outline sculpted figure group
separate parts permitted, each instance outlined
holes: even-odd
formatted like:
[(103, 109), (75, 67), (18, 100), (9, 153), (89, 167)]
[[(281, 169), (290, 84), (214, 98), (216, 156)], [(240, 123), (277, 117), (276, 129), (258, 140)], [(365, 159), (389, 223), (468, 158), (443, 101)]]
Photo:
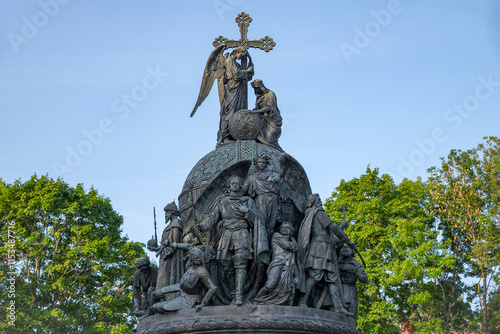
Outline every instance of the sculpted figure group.
[[(278, 142), (281, 133), (282, 119), (274, 92), (265, 87), (264, 83), (259, 78), (250, 83), (256, 95), (256, 104), (254, 109), (248, 110), (248, 102), (247, 83), (252, 80), (254, 73), (254, 66), (248, 50), (242, 46), (235, 47), (230, 53), (222, 54), (227, 47), (225, 44), (221, 44), (212, 52), (207, 62), (203, 76), (198, 99), (191, 114), (192, 117), (198, 108), (207, 97), (216, 79), (218, 83), (220, 106), (220, 116), (219, 129), (217, 135), (217, 147), (235, 140), (230, 133), (229, 124), (231, 118), (238, 112), (249, 112), (258, 115), (260, 122), (260, 128), (257, 135), (254, 139), (263, 144), (282, 150)], [(247, 68), (246, 62), (247, 58), (249, 63)]]
[[(196, 222), (194, 233), (206, 236), (204, 244), (200, 245), (191, 231), (187, 231), (182, 243), (183, 225), (174, 202), (165, 207), (165, 219), (167, 224), (159, 246), (148, 243), (150, 251), (156, 251), (159, 258), (159, 268), (151, 268), (147, 259), (140, 259), (137, 265), (139, 269), (134, 277), (134, 313), (141, 316), (174, 311), (187, 308), (200, 308), (210, 305), (268, 304), (326, 309), (356, 319), (358, 302), (356, 285), (357, 281), (365, 283), (369, 280), (362, 265), (352, 258), (357, 250), (355, 245), (342, 230), (325, 212), (319, 194), (313, 194), (308, 197), (303, 219), (300, 226), (293, 226), (289, 221), (283, 221), (280, 209), (279, 192), (276, 185), (279, 175), (269, 170), (269, 157), (259, 156), (254, 159), (255, 171), (244, 180), (237, 176), (227, 177), (225, 194), (217, 199), (205, 219)], [(184, 252), (190, 256), (182, 256)]]
[[(279, 143), (283, 121), (274, 92), (266, 87), (261, 79), (254, 80), (254, 65), (247, 48), (252, 47), (270, 51), (275, 44), (269, 36), (257, 41), (248, 41), (246, 31), (251, 18), (244, 12), (235, 19), (240, 27), (241, 40), (233, 41), (220, 37), (214, 43), (215, 48), (207, 60), (198, 98), (191, 117), (206, 98), (217, 79), (220, 107), (220, 117), (216, 149), (200, 161), (186, 181), (180, 200), (184, 222), (180, 218), (177, 206), (174, 201), (165, 207), (165, 227), (159, 241), (156, 236), (147, 242), (148, 250), (157, 253), (158, 269), (145, 258), (137, 261), (137, 270), (133, 278), (133, 297), (134, 315), (144, 317), (187, 309), (201, 310), (207, 307), (232, 305), (236, 308), (246, 305), (252, 310), (260, 308), (256, 305), (280, 305), (300, 314), (320, 312), (303, 312), (299, 307), (326, 310), (334, 313), (339, 322), (351, 325), (356, 322), (358, 305), (357, 282), (367, 283), (368, 277), (363, 266), (353, 258), (356, 254), (361, 257), (355, 245), (344, 232), (347, 225), (344, 206), (344, 222), (338, 226), (325, 212), (319, 194), (313, 194), (304, 169), (293, 157), (283, 151)], [(248, 109), (248, 86), (249, 82), (256, 96), (255, 108)]]
[[(198, 98), (192, 116), (208, 95), (216, 79), (218, 83), (220, 107), (220, 119), (217, 137), (217, 148), (236, 140), (252, 140), (282, 152), (279, 161), (272, 161), (268, 155), (258, 155), (253, 160), (253, 173), (242, 169), (226, 171), (217, 182), (213, 181), (209, 196), (204, 197), (203, 208), (186, 227), (179, 216), (179, 211), (174, 201), (165, 207), (165, 227), (160, 242), (155, 239), (148, 241), (148, 250), (155, 252), (159, 260), (158, 268), (151, 267), (148, 259), (140, 259), (137, 264), (138, 270), (134, 276), (134, 312), (138, 317), (190, 308), (200, 309), (212, 305), (253, 305), (262, 304), (321, 308), (356, 319), (358, 303), (356, 281), (366, 283), (368, 279), (363, 267), (353, 257), (357, 252), (356, 246), (344, 232), (346, 221), (338, 227), (325, 212), (318, 194), (310, 194), (310, 187), (302, 167), (290, 156), (284, 153), (278, 142), (281, 134), (282, 119), (274, 92), (268, 89), (260, 79), (250, 82), (257, 99), (253, 110), (248, 109), (248, 84), (254, 76), (254, 65), (245, 43), (234, 46), (221, 42), (210, 55), (205, 68)], [(229, 48), (234, 48), (231, 52), (223, 54)], [(280, 174), (275, 170), (279, 166)]]

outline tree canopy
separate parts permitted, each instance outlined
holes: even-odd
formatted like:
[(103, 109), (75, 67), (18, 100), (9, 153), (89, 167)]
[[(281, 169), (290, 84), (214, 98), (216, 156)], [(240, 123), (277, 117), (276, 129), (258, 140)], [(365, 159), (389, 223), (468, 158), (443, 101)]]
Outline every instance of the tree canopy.
[[(325, 203), (326, 212), (339, 224), (343, 221), (342, 204), (347, 206), (347, 234), (356, 244), (367, 265), (368, 283), (358, 285), (360, 303), (358, 327), (363, 333), (396, 333), (404, 329), (412, 333), (439, 333), (462, 332), (500, 333), (500, 275), (498, 271), (500, 263), (500, 138), (487, 136), (484, 142), (469, 150), (452, 150), (439, 166), (429, 168), (428, 179), (404, 180), (397, 185), (390, 176), (370, 167), (361, 176), (348, 181), (342, 180)], [(18, 179), (12, 185), (0, 180), (0, 272), (5, 279), (0, 280), (0, 316), (8, 321), (0, 322), (0, 333), (130, 333), (135, 320), (126, 313), (132, 299), (130, 286), (137, 259), (145, 256), (142, 243), (131, 242), (120, 230), (124, 220), (112, 207), (110, 201), (91, 187), (87, 192), (81, 184), (71, 187), (63, 181), (35, 175), (25, 183)]]
[(0, 332), (20, 333), (129, 333), (134, 320), (126, 313), (131, 304), (131, 281), (137, 259), (144, 256), (143, 244), (131, 241), (120, 231), (124, 220), (111, 206), (110, 200), (100, 195), (93, 187), (88, 191), (80, 184), (73, 188), (63, 181), (35, 175), (25, 183), (19, 180), (10, 185), (0, 179), (0, 249), (2, 277), (15, 277), (14, 291), (7, 280), (0, 281), (0, 310), (3, 319), (9, 315), (7, 308), (14, 301), (15, 322), (6, 322), (0, 322)]
[(499, 218), (500, 194), (500, 138), (486, 137), (485, 142), (468, 151), (452, 150), (439, 166), (430, 168), (427, 181), (419, 178), (415, 181), (405, 179), (397, 185), (388, 174), (380, 174), (379, 170), (368, 167), (364, 175), (349, 181), (342, 180), (331, 196), (325, 203), (326, 210), (336, 222), (341, 223), (343, 219), (339, 209), (344, 203), (348, 209), (347, 220), (351, 222), (346, 231), (348, 235), (357, 245), (367, 264), (369, 283), (358, 285), (360, 300), (358, 327), (364, 333), (394, 333), (403, 328), (413, 333), (442, 333), (471, 331), (497, 333), (500, 327), (497, 307), (499, 298), (500, 230)]
[(350, 238), (354, 241), (368, 265), (366, 271), (370, 279), (369, 283), (357, 285), (360, 295), (360, 304), (358, 324), (359, 329), (365, 333), (394, 333), (399, 331), (399, 324), (412, 321), (419, 332), (434, 332), (439, 325), (439, 320), (428, 311), (435, 307), (433, 286), (427, 278), (435, 274), (433, 262), (442, 262), (436, 241), (437, 232), (433, 228), (435, 222), (428, 209), (428, 193), (426, 184), (420, 180), (414, 181), (406, 180), (397, 186), (388, 174), (379, 175), (379, 170), (368, 168), (365, 174), (350, 181), (342, 181), (330, 198), (325, 203), (326, 211), (340, 224), (342, 218), (338, 208), (345, 204), (349, 210), (346, 219), (351, 222), (346, 231)]

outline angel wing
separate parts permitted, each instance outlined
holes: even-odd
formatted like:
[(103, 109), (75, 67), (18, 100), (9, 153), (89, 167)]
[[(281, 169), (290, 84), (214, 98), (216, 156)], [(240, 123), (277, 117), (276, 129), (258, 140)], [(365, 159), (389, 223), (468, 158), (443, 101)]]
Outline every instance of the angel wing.
[(281, 186), (280, 192), (280, 196), (283, 201), (291, 200), (300, 212), (304, 213), (306, 206), (308, 196), (312, 193), (307, 175), (300, 163), (287, 153), (283, 153), (280, 157), (281, 174), (280, 177)]
[[(223, 43), (215, 48), (208, 58), (205, 68), (202, 80), (199, 95), (197, 101), (193, 110), (190, 115), (192, 117), (195, 113), (197, 109), (202, 103), (206, 98), (211, 90), (214, 82), (216, 78), (222, 78), (224, 69), (223, 66), (223, 58), (222, 54), (226, 47)], [(219, 80), (219, 97), (221, 100), (220, 92), (221, 88), (220, 85), (223, 80)]]

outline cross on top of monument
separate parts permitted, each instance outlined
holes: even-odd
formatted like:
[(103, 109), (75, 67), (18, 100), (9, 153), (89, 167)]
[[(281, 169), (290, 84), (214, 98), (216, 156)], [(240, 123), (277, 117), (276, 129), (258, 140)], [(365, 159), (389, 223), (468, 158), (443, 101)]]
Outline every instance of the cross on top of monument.
[(214, 48), (223, 43), (225, 43), (228, 48), (234, 48), (238, 46), (242, 46), (246, 48), (258, 48), (267, 52), (273, 49), (276, 44), (273, 39), (267, 36), (258, 40), (248, 40), (247, 35), (248, 31), (248, 27), (252, 19), (247, 13), (243, 12), (238, 14), (235, 20), (239, 27), (241, 36), (239, 40), (230, 40), (222, 36), (217, 37), (213, 43)]

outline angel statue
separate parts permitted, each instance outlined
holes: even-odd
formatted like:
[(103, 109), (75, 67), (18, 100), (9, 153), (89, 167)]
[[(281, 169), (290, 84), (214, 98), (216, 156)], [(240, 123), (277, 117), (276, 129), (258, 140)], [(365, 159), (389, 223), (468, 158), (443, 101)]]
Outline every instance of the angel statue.
[[(219, 129), (217, 137), (217, 147), (232, 140), (229, 131), (229, 120), (235, 112), (247, 108), (248, 103), (247, 88), (247, 82), (251, 80), (254, 74), (254, 68), (252, 60), (246, 48), (242, 46), (238, 46), (229, 54), (223, 55), (223, 51), (227, 48), (225, 44), (220, 44), (210, 55), (205, 68), (198, 98), (194, 108), (190, 116), (194, 115), (197, 109), (207, 97), (216, 78), (218, 82), (219, 99), (221, 104)], [(238, 60), (248, 57), (249, 61), (248, 69), (244, 69)]]
[(275, 231), (277, 221), (281, 221), (279, 197), (279, 187), (280, 181), (279, 174), (266, 168), (270, 165), (270, 157), (266, 155), (259, 155), (253, 159), (253, 163), (256, 169), (256, 173), (249, 175), (242, 187), (242, 194), (248, 194), (255, 202), (257, 208), (264, 217), (266, 223), (268, 239), (272, 237)]

